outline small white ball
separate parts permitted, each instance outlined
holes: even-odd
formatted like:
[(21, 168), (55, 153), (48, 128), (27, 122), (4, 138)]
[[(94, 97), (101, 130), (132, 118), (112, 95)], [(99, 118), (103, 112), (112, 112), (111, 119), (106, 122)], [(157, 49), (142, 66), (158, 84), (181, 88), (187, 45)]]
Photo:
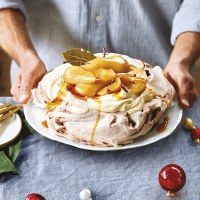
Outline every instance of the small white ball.
[(91, 196), (91, 191), (88, 189), (86, 188), (82, 190), (81, 191), (79, 195), (80, 199), (83, 200), (90, 200)]

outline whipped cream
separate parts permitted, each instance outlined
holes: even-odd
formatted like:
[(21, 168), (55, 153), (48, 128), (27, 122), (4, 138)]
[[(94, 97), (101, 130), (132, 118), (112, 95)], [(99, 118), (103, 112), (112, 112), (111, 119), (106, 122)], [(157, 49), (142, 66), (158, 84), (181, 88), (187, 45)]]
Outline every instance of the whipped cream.
[[(149, 67), (147, 68), (151, 74), (146, 84), (146, 88), (139, 96), (129, 93), (122, 89), (117, 93), (107, 94), (103, 96), (99, 96), (98, 99), (94, 98), (88, 98), (85, 100), (75, 97), (71, 92), (67, 91), (66, 95), (62, 100), (73, 106), (90, 110), (99, 110), (103, 112), (113, 113), (118, 112), (127, 112), (131, 114), (141, 111), (144, 107), (145, 103), (149, 101), (154, 98), (156, 94), (157, 94), (168, 99), (172, 97), (174, 92), (173, 88), (166, 78), (162, 75), (162, 69), (157, 66), (153, 68)], [(37, 88), (32, 90), (33, 99), (33, 103), (37, 106), (45, 109), (46, 103), (51, 102), (56, 98), (59, 91), (62, 81), (62, 77), (65, 70), (71, 65), (69, 63), (63, 64), (46, 74), (40, 82)], [(133, 59), (127, 56), (121, 55), (123, 57), (127, 60), (129, 64), (134, 66), (138, 68), (138, 69), (143, 68), (144, 63), (139, 60)], [(144, 70), (142, 71), (138, 75), (143, 78), (148, 78)], [(115, 55), (117, 54), (109, 54), (109, 56)], [(95, 55), (100, 56), (100, 53)], [(102, 104), (99, 107), (99, 102)], [(170, 95), (171, 96), (165, 96)]]

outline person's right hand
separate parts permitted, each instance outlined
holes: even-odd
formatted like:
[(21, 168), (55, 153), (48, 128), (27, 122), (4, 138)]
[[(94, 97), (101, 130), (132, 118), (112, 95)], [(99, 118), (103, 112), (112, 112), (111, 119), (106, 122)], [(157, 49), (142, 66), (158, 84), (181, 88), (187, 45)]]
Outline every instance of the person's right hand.
[(41, 60), (41, 59), (36, 56), (36, 57), (29, 59), (27, 59), (27, 62), (23, 62), (20, 66), (16, 79), (11, 89), (11, 93), (13, 96), (14, 100), (21, 104), (23, 104), (27, 103), (31, 96), (31, 91), (33, 87), (37, 86), (38, 83), (45, 74), (46, 73), (46, 69), (44, 64)]
[(6, 8), (4, 9), (0, 9), (0, 46), (9, 56), (12, 59), (19, 65), (19, 70), (15, 82), (12, 86), (11, 90), (14, 100), (21, 104), (25, 104), (31, 96), (31, 89), (37, 85), (37, 84), (46, 72), (45, 66), (39, 57), (30, 38), (25, 22), (25, 17), (19, 9)]

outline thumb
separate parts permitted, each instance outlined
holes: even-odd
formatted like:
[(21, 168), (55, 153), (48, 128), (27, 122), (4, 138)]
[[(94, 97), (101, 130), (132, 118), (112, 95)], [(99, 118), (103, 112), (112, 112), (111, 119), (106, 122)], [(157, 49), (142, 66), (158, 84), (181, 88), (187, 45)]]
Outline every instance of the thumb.
[(20, 95), (18, 100), (19, 102), (19, 103), (23, 104), (27, 103), (27, 102), (31, 96), (32, 82), (31, 77), (27, 76), (28, 75), (23, 74), (21, 77)]
[(179, 100), (181, 104), (184, 108), (188, 108), (190, 107), (189, 98), (189, 94), (188, 96), (190, 88), (190, 84), (188, 83), (183, 84), (179, 85), (179, 89), (178, 93), (179, 97)]

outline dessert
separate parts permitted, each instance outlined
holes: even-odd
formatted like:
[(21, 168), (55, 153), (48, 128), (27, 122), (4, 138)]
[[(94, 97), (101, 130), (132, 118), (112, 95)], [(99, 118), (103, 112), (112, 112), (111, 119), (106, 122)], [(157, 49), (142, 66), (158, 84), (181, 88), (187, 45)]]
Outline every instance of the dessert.
[(44, 76), (37, 88), (32, 90), (33, 99), (33, 103), (46, 111), (46, 122), (42, 123), (50, 129), (50, 133), (86, 144), (101, 146), (116, 146), (130, 144), (137, 138), (147, 133), (159, 120), (162, 115), (169, 105), (174, 95), (174, 89), (164, 76), (160, 67), (152, 67), (148, 64), (140, 60), (134, 59), (124, 55), (112, 54), (107, 55), (99, 54), (94, 55), (91, 60), (74, 64), (66, 63), (61, 65)]

